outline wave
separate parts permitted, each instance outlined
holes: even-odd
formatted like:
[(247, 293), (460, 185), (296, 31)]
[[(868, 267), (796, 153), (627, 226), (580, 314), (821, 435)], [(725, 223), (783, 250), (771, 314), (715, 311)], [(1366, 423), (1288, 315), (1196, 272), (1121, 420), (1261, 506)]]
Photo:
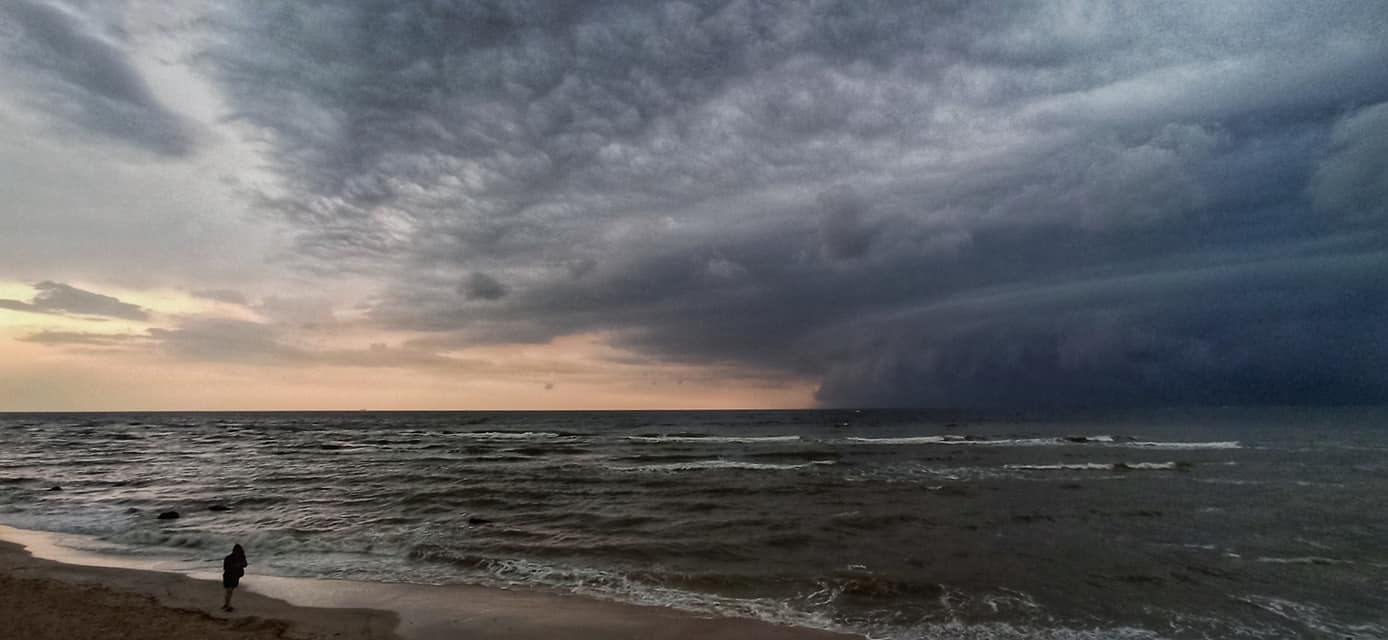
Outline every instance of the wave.
[(747, 444), (785, 442), (799, 442), (802, 438), (796, 435), (782, 436), (716, 436), (694, 435), (635, 435), (626, 437), (628, 441), (659, 443), (697, 443), (720, 444), (734, 443)]
[(939, 444), (950, 442), (950, 437), (958, 440), (962, 440), (962, 436), (957, 437), (953, 436), (921, 436), (919, 437), (889, 437), (879, 438), (857, 437), (849, 437), (844, 440), (852, 443), (863, 444), (883, 444), (887, 445), (894, 444)]
[(613, 457), (612, 460), (623, 462), (642, 463), (652, 464), (661, 463), (686, 462), (697, 461), (706, 459), (705, 455), (693, 453), (679, 454), (670, 453), (672, 454), (643, 454), (620, 456)]
[(487, 440), (548, 440), (561, 438), (572, 437), (572, 434), (546, 431), (482, 431), (478, 432), (457, 432), (449, 435), (456, 438)]
[(719, 617), (757, 619), (774, 623), (835, 632), (849, 632), (853, 630), (836, 622), (827, 614), (806, 611), (787, 601), (774, 598), (739, 598), (677, 588), (659, 584), (662, 580), (618, 571), (540, 562), (517, 558), (498, 558), (466, 554), (455, 554), (441, 548), (416, 548), (409, 553), (410, 559), (440, 562), (468, 570), (470, 581), (483, 586), (510, 588), (518, 585), (564, 592), (605, 600), (648, 606), (665, 607)]
[(1149, 442), (1133, 441), (1120, 443), (1122, 446), (1140, 448), (1184, 450), (1209, 449), (1238, 449), (1243, 448), (1241, 442), (1235, 441), (1211, 442)]
[(195, 557), (224, 553), (233, 543), (242, 544), (259, 556), (298, 557), (305, 554), (346, 553), (362, 553), (369, 550), (370, 541), (355, 540), (348, 535), (325, 535), (324, 531), (283, 527), (272, 530), (240, 532), (218, 532), (192, 529), (132, 528), (97, 535), (88, 540), (76, 539), (65, 541), (65, 546), (86, 550), (117, 555), (191, 555)]
[(820, 465), (834, 465), (836, 461), (818, 460), (804, 463), (786, 464), (766, 463), (719, 459), (712, 459), (621, 467), (609, 467), (615, 470), (624, 471), (666, 472), (724, 469), (759, 470), (787, 470), (800, 469)]
[(1153, 449), (1187, 450), (1206, 449), (1242, 449), (1242, 443), (1235, 441), (1201, 442), (1181, 442), (1137, 441), (1119, 436), (1101, 435), (1030, 438), (1002, 438), (990, 439), (976, 436), (942, 435), (899, 437), (850, 437), (843, 439), (850, 444), (901, 445), (927, 445), (996, 446), (1001, 447), (1098, 445), (1102, 446)]
[[(1084, 441), (1064, 438), (1009, 438), (989, 439), (976, 436), (941, 435), (937, 436), (889, 437), (876, 438), (864, 437), (849, 437), (844, 440), (852, 444), (877, 445), (895, 445), (934, 444), (941, 445), (1014, 447), (1041, 446), (1055, 446), (1076, 444)], [(1108, 442), (1096, 440), (1093, 442)]]
[(1355, 564), (1351, 561), (1315, 556), (1307, 556), (1305, 557), (1258, 557), (1255, 561), (1263, 563), (1286, 564), (1329, 565), (1342, 565)]
[(817, 449), (815, 450), (778, 450), (750, 453), (744, 454), (744, 457), (761, 460), (818, 460), (837, 459), (840, 455), (837, 451), (825, 449)]
[[(926, 601), (942, 600), (941, 593), (949, 590), (946, 585), (890, 581), (872, 575), (828, 577), (804, 595), (788, 598), (742, 598), (711, 593), (726, 586), (743, 584), (745, 576), (664, 575), (646, 572), (626, 572), (512, 558), (500, 558), (452, 553), (438, 548), (413, 550), (410, 558), (443, 563), (464, 569), (470, 582), (486, 586), (505, 588), (524, 586), (637, 605), (663, 607), (722, 618), (748, 618), (783, 625), (894, 640), (956, 640), (963, 637), (984, 640), (1026, 640), (1038, 638), (1053, 640), (1157, 640), (1163, 636), (1137, 627), (1116, 627), (1085, 629), (1005, 623), (927, 622), (909, 625), (868, 617), (841, 618), (825, 605), (840, 598), (871, 598), (889, 594), (909, 594)], [(1020, 607), (1038, 607), (1027, 594), (1005, 594), (1006, 601)], [(1000, 598), (983, 598), (983, 605), (996, 607)], [(952, 603), (960, 594), (951, 593)]]
[(1353, 624), (1336, 619), (1332, 612), (1320, 605), (1299, 602), (1263, 595), (1246, 595), (1244, 596), (1230, 596), (1237, 600), (1255, 606), (1277, 616), (1295, 623), (1315, 632), (1317, 636), (1350, 638), (1363, 637), (1383, 637), (1388, 627), (1375, 623)]
[(1005, 468), (1012, 470), (1035, 471), (1080, 470), (1113, 471), (1138, 470), (1176, 470), (1188, 468), (1191, 464), (1183, 462), (1138, 462), (1134, 463), (1118, 462), (1116, 463), (1079, 463), (1057, 464), (1013, 464), (1005, 465)]

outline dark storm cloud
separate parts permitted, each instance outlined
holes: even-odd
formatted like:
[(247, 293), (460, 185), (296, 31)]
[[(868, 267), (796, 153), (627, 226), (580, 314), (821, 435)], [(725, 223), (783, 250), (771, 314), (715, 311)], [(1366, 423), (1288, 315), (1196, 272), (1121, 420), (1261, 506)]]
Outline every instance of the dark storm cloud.
[(841, 189), (822, 194), (819, 198), (819, 203), (825, 210), (820, 232), (823, 250), (827, 256), (833, 259), (840, 259), (861, 257), (867, 252), (876, 230), (862, 221), (863, 211), (870, 206), (866, 201), (851, 190)]
[(186, 122), (162, 104), (154, 95), (144, 78), (125, 53), (85, 22), (82, 16), (57, 4), (23, 0), (8, 0), (0, 5), (0, 16), (5, 17), (5, 25), (0, 25), (0, 48), (9, 62), (24, 71), (34, 92), (37, 103), (45, 113), (102, 135), (125, 141), (161, 154), (180, 155), (187, 153), (193, 146), (193, 136)]
[(261, 202), (295, 225), (307, 267), (375, 274), (389, 281), (370, 317), (386, 325), (439, 333), (419, 345), (535, 340), (599, 330), (649, 358), (746, 366), (820, 380), (819, 399), (826, 404), (1035, 405), (1370, 401), (1388, 394), (1383, 315), (1388, 98), (1388, 5), (1371, 2), (1098, 4), (859, 2), (611, 2), (388, 2), (237, 5), (212, 17), (217, 42), (205, 57), (240, 121), (262, 131), (283, 186)]
[(10, 299), (0, 299), (0, 309), (6, 309), (36, 313), (65, 314), (100, 316), (140, 321), (147, 320), (149, 316), (148, 312), (139, 306), (121, 301), (117, 298), (79, 289), (66, 284), (49, 281), (45, 281), (32, 285), (37, 292), (29, 302)]
[(1380, 104), (1355, 113), (1337, 123), (1333, 133), (1331, 146), (1326, 158), (1315, 173), (1311, 185), (1314, 201), (1323, 212), (1382, 223), (1388, 218), (1388, 167), (1384, 164), (1388, 155), (1388, 104)]
[(505, 296), (508, 290), (502, 283), (487, 274), (479, 272), (470, 273), (459, 287), (459, 292), (469, 299), (474, 300), (497, 300)]

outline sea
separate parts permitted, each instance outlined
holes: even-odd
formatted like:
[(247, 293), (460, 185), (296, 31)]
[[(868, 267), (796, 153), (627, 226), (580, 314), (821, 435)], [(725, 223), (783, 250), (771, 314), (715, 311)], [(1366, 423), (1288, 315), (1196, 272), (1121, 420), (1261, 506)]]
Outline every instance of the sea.
[(1388, 408), (1274, 409), (1175, 410), (1047, 416), (955, 411), (877, 410), (598, 412), (452, 412), (0, 414), (0, 524), (71, 535), (67, 544), (106, 554), (174, 558), (215, 568), (234, 542), (245, 546), (255, 574), (538, 590), (863, 634), (875, 639), (1388, 638)]

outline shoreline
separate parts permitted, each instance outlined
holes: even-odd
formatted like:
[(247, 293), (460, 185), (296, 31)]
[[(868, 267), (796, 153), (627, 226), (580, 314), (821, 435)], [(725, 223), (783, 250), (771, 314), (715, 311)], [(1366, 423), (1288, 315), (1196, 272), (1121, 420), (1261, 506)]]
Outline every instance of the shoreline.
[(5, 527), (0, 532), (0, 597), (14, 613), (0, 630), (0, 637), (34, 639), (105, 638), (118, 628), (124, 638), (226, 638), (269, 639), (278, 638), (354, 640), (401, 640), (394, 631), (401, 620), (396, 612), (377, 609), (337, 609), (298, 606), (268, 596), (239, 589), (234, 599), (235, 612), (220, 611), (222, 592), (219, 582), (198, 579), (174, 572), (82, 564), (71, 564), (34, 555), (22, 541), (32, 533)]
[[(124, 625), (123, 615), (165, 629), (147, 637), (286, 638), (332, 638), (336, 640), (439, 640), (459, 637), (500, 640), (523, 640), (562, 637), (575, 640), (624, 639), (678, 640), (704, 638), (739, 640), (862, 640), (862, 636), (781, 625), (751, 619), (706, 617), (670, 608), (634, 605), (567, 595), (463, 585), (438, 586), (247, 575), (235, 596), (233, 613), (220, 612), (222, 592), (214, 571), (169, 570), (157, 564), (69, 549), (53, 542), (58, 534), (0, 526), (0, 592), (24, 593), (19, 638), (64, 638), (103, 637), (112, 625)], [(0, 629), (0, 637), (7, 637), (17, 629)]]

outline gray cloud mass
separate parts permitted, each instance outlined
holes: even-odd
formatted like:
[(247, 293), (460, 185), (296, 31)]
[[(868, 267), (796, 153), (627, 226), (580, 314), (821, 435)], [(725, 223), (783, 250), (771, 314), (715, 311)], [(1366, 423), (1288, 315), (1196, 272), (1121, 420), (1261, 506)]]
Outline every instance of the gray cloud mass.
[(744, 364), (817, 379), (823, 404), (1011, 406), (1359, 402), (1388, 398), (1387, 247), (1384, 216), (1388, 93), (1388, 7), (1376, 2), (1111, 4), (852, 2), (792, 3), (736, 1), (651, 3), (387, 2), (237, 6), (216, 16), (224, 34), (208, 60), (240, 118), (266, 132), (283, 186), (264, 201), (296, 226), (306, 260), (386, 273), (389, 285), (370, 315), (381, 324), (451, 335), (438, 341), (537, 341), (583, 331), (609, 331), (625, 347), (667, 360)]
[[(1388, 4), (1372, 1), (1097, 3), (827, 1), (583, 2), (364, 0), (360, 2), (225, 3), (212, 11), (198, 69), (211, 77), (235, 123), (252, 131), (278, 183), (259, 187), (254, 204), (291, 227), (305, 271), (366, 276), (381, 285), (366, 316), (383, 327), (425, 332), (406, 353), (327, 353), (311, 360), (392, 363), (432, 358), (423, 346), (535, 341), (601, 331), (640, 358), (728, 366), (818, 381), (817, 401), (824, 405), (1037, 407), (1375, 402), (1388, 391), (1388, 39)], [(72, 15), (24, 0), (3, 10), (17, 25), (24, 65), (76, 99), (78, 122), (148, 148), (180, 153), (188, 142), (118, 51), (83, 30)], [(164, 349), (203, 359), (309, 359), (254, 323), (211, 325), (192, 323), (150, 333)], [(285, 299), (258, 305), (265, 316), (308, 313)], [(244, 304), (236, 292), (207, 291), (197, 295)]]
[(29, 0), (7, 0), (0, 8), (5, 24), (0, 26), (0, 51), (5, 53), (10, 63), (27, 72), (29, 83), (36, 93), (43, 110), (52, 116), (101, 135), (125, 141), (155, 153), (178, 156), (188, 153), (194, 145), (194, 136), (187, 122), (160, 102), (154, 95), (145, 79), (122, 50), (81, 19), (81, 14), (56, 4), (43, 4)]

